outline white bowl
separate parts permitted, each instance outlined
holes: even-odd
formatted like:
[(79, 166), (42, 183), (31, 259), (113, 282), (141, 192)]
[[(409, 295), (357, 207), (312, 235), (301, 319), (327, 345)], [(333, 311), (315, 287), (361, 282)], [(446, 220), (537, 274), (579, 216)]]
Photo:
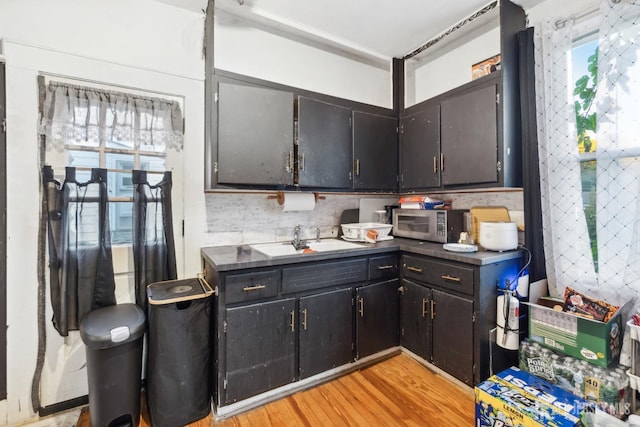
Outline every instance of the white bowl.
[(341, 225), (344, 237), (351, 240), (366, 241), (367, 230), (376, 230), (378, 233), (377, 240), (380, 240), (388, 235), (392, 229), (392, 225), (388, 224), (368, 222), (369, 223), (357, 223), (343, 224)]

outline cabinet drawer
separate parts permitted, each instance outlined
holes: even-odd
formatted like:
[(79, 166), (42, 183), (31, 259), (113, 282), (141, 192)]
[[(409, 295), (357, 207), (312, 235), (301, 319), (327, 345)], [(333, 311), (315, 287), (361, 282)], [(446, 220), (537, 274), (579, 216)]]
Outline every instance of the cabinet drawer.
[(283, 293), (297, 292), (326, 287), (361, 282), (367, 279), (367, 258), (359, 258), (350, 260), (324, 262), (311, 265), (304, 265), (297, 267), (283, 268), (282, 273), (282, 279)]
[(369, 281), (378, 280), (384, 280), (398, 277), (398, 260), (397, 255), (393, 254), (393, 255), (376, 256), (369, 259)]
[(425, 282), (445, 288), (473, 295), (474, 275), (474, 271), (472, 267), (468, 267), (458, 264), (454, 264), (436, 260), (404, 255), (402, 267), (404, 277), (413, 279)]
[(280, 277), (280, 270), (263, 271), (229, 275), (225, 278), (225, 303), (231, 303), (240, 302), (266, 298), (276, 296), (278, 292), (278, 285)]

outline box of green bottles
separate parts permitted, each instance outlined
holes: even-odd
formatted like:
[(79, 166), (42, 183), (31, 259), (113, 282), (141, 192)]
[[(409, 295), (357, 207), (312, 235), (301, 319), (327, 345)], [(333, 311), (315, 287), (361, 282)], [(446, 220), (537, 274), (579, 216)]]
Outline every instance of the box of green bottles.
[(599, 408), (605, 412), (618, 418), (622, 418), (629, 414), (631, 409), (629, 379), (626, 373), (626, 367), (619, 365), (613, 365), (607, 368), (598, 366), (568, 355), (556, 352), (533, 341), (526, 339), (520, 342), (519, 357), (519, 364), (520, 368), (588, 401), (595, 402)]

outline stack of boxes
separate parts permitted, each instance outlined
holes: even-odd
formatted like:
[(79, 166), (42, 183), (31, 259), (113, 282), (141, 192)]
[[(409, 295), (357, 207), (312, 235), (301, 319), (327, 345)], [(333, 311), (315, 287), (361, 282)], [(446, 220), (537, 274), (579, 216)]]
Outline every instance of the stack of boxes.
[[(624, 333), (623, 312), (624, 306), (607, 322), (592, 320), (553, 309), (542, 304), (529, 303), (529, 338), (520, 342), (519, 366), (521, 374), (530, 374), (526, 381), (537, 383), (533, 389), (542, 390), (549, 395), (565, 400), (574, 397), (573, 412), (568, 412), (557, 406), (549, 408), (531, 403), (542, 411), (538, 418), (550, 414), (563, 420), (559, 425), (583, 425), (580, 419), (583, 413), (599, 409), (618, 418), (623, 418), (630, 413), (630, 399), (629, 378), (625, 372), (626, 368), (618, 364)], [(476, 426), (501, 425), (486, 423), (482, 415), (490, 394), (504, 373), (499, 373), (476, 387)], [(510, 425), (549, 425), (527, 414), (521, 419), (512, 415), (523, 412), (521, 406), (503, 403), (511, 409), (501, 411), (502, 418), (509, 418)], [(527, 385), (520, 387), (522, 392), (527, 392)], [(494, 412), (497, 405), (494, 399), (492, 406)]]

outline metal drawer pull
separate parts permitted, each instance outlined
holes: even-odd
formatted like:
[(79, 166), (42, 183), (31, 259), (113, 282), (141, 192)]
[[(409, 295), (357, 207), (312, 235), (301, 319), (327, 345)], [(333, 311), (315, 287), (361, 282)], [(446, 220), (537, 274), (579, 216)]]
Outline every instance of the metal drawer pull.
[(456, 282), (460, 282), (462, 280), (458, 277), (457, 277), (446, 275), (441, 275), (442, 279)]
[(431, 319), (433, 320), (435, 316), (435, 300), (431, 300)]
[(359, 298), (359, 304), (360, 308), (359, 309), (359, 313), (361, 317), (364, 317), (364, 300), (363, 298)]
[(264, 285), (256, 285), (252, 286), (245, 286), (242, 290), (246, 292), (258, 290), (266, 288), (266, 286)]
[(433, 158), (433, 172), (434, 174), (437, 173), (437, 159), (435, 155)]
[(303, 326), (304, 330), (307, 330), (307, 309), (304, 309), (303, 312)]
[(422, 273), (422, 268), (413, 267), (411, 266), (407, 266), (406, 269), (413, 272)]
[(290, 327), (292, 332), (295, 332), (295, 311), (291, 311), (290, 314)]
[(378, 270), (383, 270), (394, 269), (395, 267), (395, 265), (385, 265), (383, 266), (378, 266)]
[(355, 174), (356, 176), (360, 176), (360, 160), (358, 159), (356, 159), (355, 164)]
[(422, 301), (422, 316), (423, 318), (426, 317), (427, 311), (427, 302), (428, 302), (426, 298), (423, 298)]

